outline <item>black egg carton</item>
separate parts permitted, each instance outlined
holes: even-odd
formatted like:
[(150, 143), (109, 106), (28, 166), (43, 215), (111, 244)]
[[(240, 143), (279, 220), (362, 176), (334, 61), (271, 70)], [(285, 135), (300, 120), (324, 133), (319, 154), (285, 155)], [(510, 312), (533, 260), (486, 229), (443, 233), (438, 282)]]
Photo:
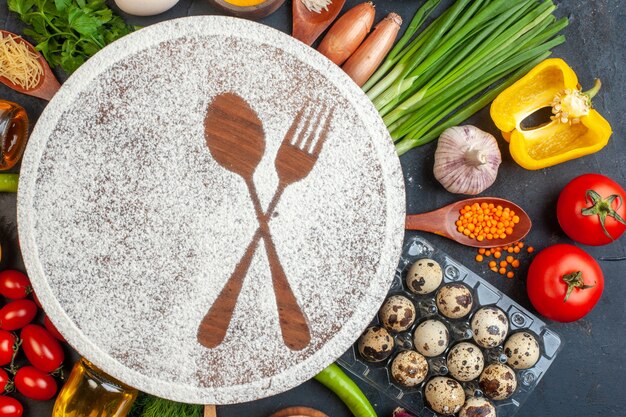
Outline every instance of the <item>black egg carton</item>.
[[(367, 362), (358, 352), (356, 344), (337, 361), (341, 366), (365, 382), (391, 398), (400, 406), (417, 416), (434, 417), (439, 416), (425, 405), (423, 394), (423, 387), (433, 376), (444, 376), (448, 374), (446, 359), (449, 349), (457, 343), (463, 341), (473, 342), (470, 321), (475, 311), (486, 306), (496, 306), (507, 314), (509, 321), (509, 331), (508, 336), (519, 331), (525, 331), (534, 335), (539, 343), (541, 351), (541, 355), (537, 363), (529, 369), (516, 370), (517, 388), (512, 396), (503, 401), (492, 401), (496, 407), (498, 417), (511, 417), (516, 413), (547, 371), (562, 347), (562, 341), (559, 335), (551, 329), (541, 320), (464, 266), (456, 261), (421, 237), (409, 237), (406, 243), (388, 295), (402, 295), (413, 301), (417, 312), (417, 319), (410, 329), (393, 335), (395, 342), (395, 350), (387, 360), (379, 363)], [(423, 383), (415, 387), (408, 388), (396, 383), (391, 377), (390, 368), (393, 358), (402, 350), (413, 349), (413, 331), (419, 324), (428, 319), (437, 319), (445, 323), (450, 333), (450, 342), (445, 352), (439, 356), (428, 358), (429, 372)], [(405, 279), (409, 269), (414, 262), (424, 258), (434, 259), (440, 264), (443, 272), (443, 285), (447, 283), (463, 283), (473, 291), (474, 305), (469, 315), (457, 320), (447, 318), (438, 313), (435, 301), (436, 291), (426, 296), (416, 295), (408, 290)], [(507, 358), (501, 345), (490, 349), (482, 349), (485, 359), (485, 365), (496, 362), (505, 363)], [(469, 382), (461, 382), (467, 396), (482, 396), (477, 379)], [(377, 316), (371, 325), (381, 325)]]

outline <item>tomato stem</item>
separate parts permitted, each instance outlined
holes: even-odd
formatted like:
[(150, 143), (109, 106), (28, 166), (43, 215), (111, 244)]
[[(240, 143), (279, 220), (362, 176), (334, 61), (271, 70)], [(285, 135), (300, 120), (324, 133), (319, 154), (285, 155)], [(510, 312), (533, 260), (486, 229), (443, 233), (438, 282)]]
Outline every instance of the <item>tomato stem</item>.
[[(592, 216), (597, 215), (601, 224), (603, 230), (606, 236), (608, 236), (613, 242), (614, 239), (607, 230), (605, 224), (607, 216), (612, 218), (622, 224), (626, 225), (626, 221), (616, 212), (622, 205), (622, 197), (616, 194), (611, 195), (605, 199), (600, 196), (596, 191), (591, 189), (586, 191), (586, 198), (592, 206), (584, 209), (580, 212), (585, 216)], [(615, 200), (617, 200), (617, 206), (614, 210), (612, 206)]]
[(13, 346), (13, 352), (10, 364), (9, 371), (11, 374), (15, 375), (17, 371), (18, 368), (15, 367), (15, 360), (18, 354), (22, 341), (19, 337), (16, 336), (16, 338), (15, 342)]
[(563, 302), (567, 302), (568, 299), (575, 288), (581, 289), (582, 290), (591, 288), (595, 287), (595, 282), (593, 286), (584, 284), (583, 276), (581, 271), (576, 271), (563, 276), (562, 279), (568, 286), (567, 292)]

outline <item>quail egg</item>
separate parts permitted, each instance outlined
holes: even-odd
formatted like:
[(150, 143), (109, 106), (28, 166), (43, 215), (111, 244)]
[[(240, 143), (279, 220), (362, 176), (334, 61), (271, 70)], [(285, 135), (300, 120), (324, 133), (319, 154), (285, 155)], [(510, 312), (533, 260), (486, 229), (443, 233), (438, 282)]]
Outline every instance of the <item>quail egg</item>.
[(400, 352), (393, 360), (391, 367), (391, 374), (394, 380), (400, 384), (407, 387), (413, 387), (423, 382), (427, 375), (428, 371), (428, 364), (424, 356), (413, 350), (409, 350)]
[(400, 295), (396, 295), (388, 298), (383, 305), (379, 313), (379, 317), (384, 327), (388, 330), (396, 332), (402, 332), (408, 330), (414, 322), (416, 317), (416, 310), (410, 299)]
[(466, 401), (459, 413), (458, 417), (497, 417), (495, 406), (487, 399), (483, 397), (469, 397)]
[(447, 415), (456, 414), (461, 408), (465, 401), (465, 393), (460, 383), (451, 378), (445, 377), (433, 377), (426, 385), (424, 389), (425, 401), (428, 407), (437, 413)]
[(539, 359), (540, 355), (540, 348), (537, 339), (531, 334), (527, 332), (518, 332), (509, 337), (504, 346), (504, 352), (508, 358), (507, 361), (508, 365), (515, 369), (527, 369), (535, 365)]
[(480, 308), (475, 314), (471, 321), (471, 327), (473, 334), (473, 338), (478, 345), (485, 348), (490, 348), (495, 347), (503, 343), (508, 333), (509, 323), (507, 316), (501, 309), (491, 306)]
[(432, 293), (438, 288), (442, 281), (443, 277), (442, 269), (438, 262), (431, 259), (422, 259), (415, 262), (411, 267), (407, 274), (406, 280), (409, 290), (414, 293), (420, 295), (426, 295)]
[(452, 319), (456, 319), (464, 317), (471, 311), (473, 304), (473, 297), (470, 289), (464, 285), (456, 283), (450, 283), (452, 284), (447, 284), (440, 288), (436, 296), (436, 303), (440, 313), (444, 316)]
[(517, 387), (517, 381), (515, 373), (509, 366), (499, 363), (494, 363), (487, 366), (482, 373), (479, 380), (479, 385), (484, 394), (488, 397), (494, 400), (503, 400), (510, 397), (515, 391)]
[(374, 326), (366, 330), (358, 341), (358, 350), (362, 357), (371, 362), (380, 362), (388, 358), (394, 350), (394, 340), (387, 330), (384, 327)]
[(431, 357), (437, 356), (441, 354), (446, 350), (450, 340), (450, 335), (446, 326), (443, 322), (436, 320), (427, 320), (420, 324), (415, 330), (413, 338), (415, 349), (424, 356)]
[(479, 377), (484, 367), (484, 357), (482, 351), (476, 346), (470, 343), (463, 342), (454, 346), (449, 352), (447, 358), (447, 365), (450, 375), (459, 381), (463, 382), (470, 381)]

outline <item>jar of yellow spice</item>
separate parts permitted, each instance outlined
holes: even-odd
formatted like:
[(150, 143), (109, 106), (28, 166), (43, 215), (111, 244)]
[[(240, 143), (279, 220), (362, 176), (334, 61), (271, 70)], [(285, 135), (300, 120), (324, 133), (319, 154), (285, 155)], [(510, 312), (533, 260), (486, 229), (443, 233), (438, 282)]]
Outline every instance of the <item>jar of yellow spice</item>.
[(209, 0), (209, 3), (225, 13), (235, 16), (255, 20), (260, 19), (274, 12), (283, 4), (285, 0)]

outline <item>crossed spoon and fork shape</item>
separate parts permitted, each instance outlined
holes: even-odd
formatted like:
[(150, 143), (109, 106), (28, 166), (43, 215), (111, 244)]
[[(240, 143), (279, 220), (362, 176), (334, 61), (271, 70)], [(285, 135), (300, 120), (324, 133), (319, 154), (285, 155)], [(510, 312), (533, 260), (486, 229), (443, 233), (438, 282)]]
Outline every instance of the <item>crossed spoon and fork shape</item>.
[(270, 220), (283, 193), (288, 186), (307, 177), (317, 161), (329, 132), (332, 119), (332, 111), (325, 106), (318, 110), (311, 103), (305, 104), (297, 114), (286, 134), (277, 152), (274, 162), (279, 184), (265, 212), (262, 207), (253, 179), (255, 171), (265, 153), (265, 136), (262, 124), (257, 114), (244, 99), (233, 93), (224, 93), (215, 97), (208, 107), (204, 123), (206, 143), (215, 161), (224, 168), (242, 177), (246, 184), (255, 210), (258, 226), (246, 250), (220, 293), (199, 326), (197, 336), (199, 343), (208, 348), (214, 348), (223, 343), (245, 278), (260, 240), (263, 239), (272, 279), (283, 343), (292, 350), (302, 350), (310, 343), (311, 335), (306, 318), (294, 295), (277, 253), (269, 226)]

